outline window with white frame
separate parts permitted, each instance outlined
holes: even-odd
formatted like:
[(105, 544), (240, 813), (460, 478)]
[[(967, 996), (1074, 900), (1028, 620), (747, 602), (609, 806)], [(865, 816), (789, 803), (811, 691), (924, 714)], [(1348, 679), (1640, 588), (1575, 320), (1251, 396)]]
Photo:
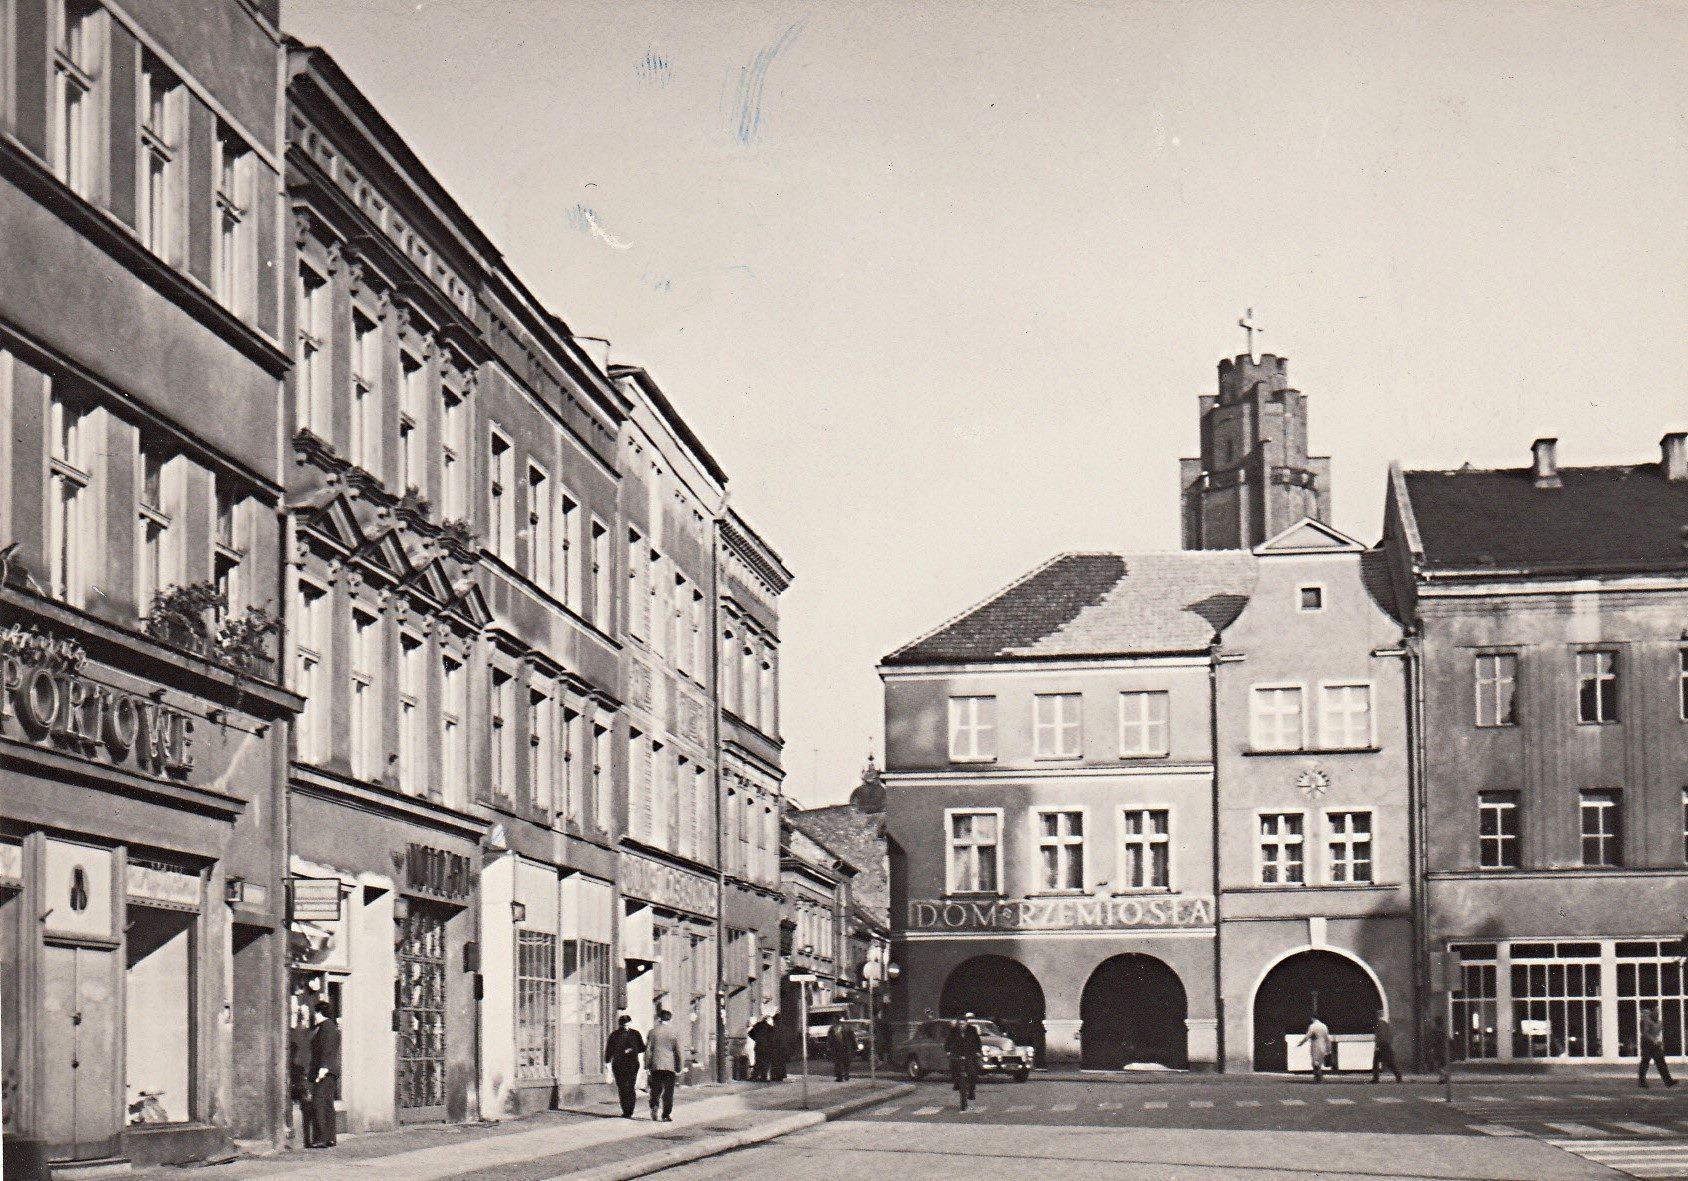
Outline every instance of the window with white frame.
[(1621, 796), (1617, 791), (1609, 790), (1582, 791), (1579, 796), (1582, 864), (1589, 867), (1614, 867), (1622, 864)]
[(48, 548), (50, 564), (50, 592), (54, 597), (80, 607), (86, 596), (94, 561), (94, 423), (91, 409), (84, 400), (55, 386), (50, 391), (48, 523)]
[(1303, 690), (1300, 686), (1263, 686), (1253, 688), (1251, 698), (1251, 744), (1254, 749), (1272, 751), (1302, 749), (1305, 744), (1305, 726)]
[(554, 505), (546, 473), (537, 465), (530, 463), (527, 471), (529, 565), (532, 579), (542, 588), (550, 592), (554, 585), (553, 576), (555, 553)]
[(151, 54), (143, 50), (139, 140), (140, 178), (137, 194), (137, 222), (143, 241), (157, 256), (171, 262), (178, 261), (178, 228), (182, 211), (182, 161), (183, 87), (174, 74)]
[(1325, 813), (1326, 841), (1326, 879), (1333, 884), (1360, 884), (1373, 882), (1372, 814), (1365, 810), (1333, 810)]
[(1128, 808), (1122, 811), (1122, 859), (1120, 889), (1170, 889), (1170, 811), (1159, 808), (1146, 809)]
[(581, 581), (578, 565), (579, 532), (581, 515), (578, 502), (566, 489), (559, 489), (556, 531), (554, 573), (555, 583), (554, 592), (561, 602), (579, 612), (583, 607)]
[(1034, 695), (1034, 757), (1046, 759), (1060, 759), (1077, 758), (1082, 754), (1082, 695), (1075, 693), (1056, 693)]
[(422, 421), (425, 413), (427, 376), (424, 362), (406, 349), (400, 353), (400, 410), (397, 429), (398, 488), (401, 493), (413, 490), (420, 496), (426, 493), (425, 463), (423, 457)]
[(1120, 694), (1120, 754), (1125, 757), (1166, 756), (1170, 751), (1169, 716), (1169, 693), (1165, 691), (1125, 691)]
[(468, 775), (467, 726), (468, 699), (467, 676), (464, 662), (450, 654), (441, 654), (441, 702), (440, 713), (441, 765), (440, 794), (444, 795), (449, 790), (455, 799), (459, 797)]
[(1058, 810), (1036, 809), (1032, 815), (1039, 852), (1039, 868), (1038, 889), (1045, 891), (1075, 891), (1085, 889), (1084, 847), (1085, 843), (1084, 812), (1078, 809)]
[(1480, 727), (1510, 726), (1516, 724), (1517, 655), (1510, 653), (1477, 654), (1474, 661), (1475, 707), (1475, 724)]
[(613, 561), (609, 530), (600, 522), (594, 520), (590, 527), (590, 539), (593, 589), (592, 616), (595, 625), (600, 631), (609, 632), (614, 628)]
[(53, 61), (54, 102), (51, 135), (51, 161), (54, 175), (83, 197), (95, 197), (102, 171), (102, 100), (99, 90), (104, 65), (105, 15), (102, 6), (94, 0), (64, 0), (58, 8), (57, 36)]
[(373, 474), (378, 473), (380, 460), (379, 432), (382, 414), (380, 403), (381, 346), (379, 321), (355, 307), (352, 314), (351, 400), (349, 458), (353, 464)]
[(549, 822), (555, 798), (555, 784), (556, 764), (552, 755), (554, 716), (553, 699), (543, 689), (530, 687), (528, 723), (529, 737), (529, 785), (533, 808), (544, 813)]
[(1320, 685), (1320, 744), (1328, 749), (1365, 749), (1373, 745), (1372, 722), (1372, 687), (1366, 683)]
[(1617, 653), (1610, 650), (1579, 651), (1575, 656), (1578, 687), (1578, 722), (1585, 724), (1606, 724), (1618, 721), (1618, 694)]
[(489, 676), (489, 703), (488, 718), (491, 765), (491, 789), (494, 796), (506, 800), (514, 798), (514, 778), (517, 766), (515, 752), (514, 678), (511, 674), (493, 666)]
[(1299, 812), (1272, 812), (1259, 815), (1259, 879), (1262, 884), (1305, 884), (1305, 815)]
[(247, 545), (245, 533), (247, 498), (233, 478), (224, 473), (214, 475), (214, 514), (213, 581), (218, 597), (216, 612), (218, 625), (226, 618), (239, 615), (246, 604), (246, 592), (242, 577)]
[(995, 810), (982, 811), (952, 811), (947, 814), (948, 862), (947, 893), (999, 893), (1000, 871), (1000, 841), (1001, 813)]
[(255, 281), (255, 257), (252, 224), (253, 152), (233, 129), (219, 120), (216, 141), (216, 165), (217, 187), (214, 197), (216, 232), (213, 242), (214, 293), (229, 310), (240, 316), (251, 314)]
[(1490, 791), (1479, 793), (1479, 867), (1486, 869), (1518, 868), (1521, 864), (1519, 801), (1517, 791)]
[(331, 293), (327, 280), (310, 265), (301, 263), (297, 272), (295, 386), (297, 425), (326, 440), (332, 438), (331, 414), (329, 409), (330, 365), (327, 352)]
[(441, 515), (443, 520), (462, 521), (467, 518), (467, 488), (470, 432), (468, 407), (462, 392), (449, 386), (442, 386), (441, 405)]
[(491, 529), (493, 552), (506, 561), (513, 561), (515, 521), (514, 455), (511, 443), (496, 427), (491, 427), (489, 435), (488, 490), (489, 524)]
[(152, 611), (155, 597), (167, 587), (180, 581), (173, 525), (179, 501), (175, 483), (181, 472), (181, 461), (163, 438), (149, 431), (139, 434), (139, 469), (137, 489), (138, 541), (136, 556), (136, 605), (141, 614)]
[(328, 619), (329, 597), (325, 590), (301, 579), (298, 585), (296, 617), (293, 626), (296, 652), (293, 688), (305, 701), (296, 725), (298, 757), (303, 762), (320, 762), (325, 755), (326, 720), (332, 710), (322, 669), (326, 660), (330, 640)]
[(399, 694), (399, 769), (401, 790), (420, 796), (428, 795), (425, 727), (423, 723), (426, 697), (427, 647), (423, 639), (407, 632), (401, 632), (400, 641)]
[(954, 762), (988, 761), (995, 759), (997, 751), (996, 697), (982, 696), (958, 696), (949, 698), (949, 758)]
[(350, 667), (348, 671), (351, 691), (351, 709), (348, 721), (352, 772), (355, 777), (367, 780), (379, 779), (382, 771), (380, 754), (381, 738), (381, 713), (378, 677), (381, 664), (379, 629), (379, 617), (354, 607)]

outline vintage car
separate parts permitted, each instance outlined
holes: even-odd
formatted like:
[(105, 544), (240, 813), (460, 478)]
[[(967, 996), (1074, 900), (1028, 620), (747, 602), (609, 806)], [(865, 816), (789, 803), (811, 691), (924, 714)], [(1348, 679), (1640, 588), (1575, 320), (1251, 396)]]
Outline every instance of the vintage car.
[[(1017, 1045), (990, 1020), (974, 1019), (971, 1023), (979, 1031), (982, 1048), (980, 1075), (1003, 1074), (1011, 1076), (1015, 1082), (1026, 1082), (1032, 1068), (1035, 1050), (1029, 1046)], [(944, 1043), (952, 1023), (943, 1019), (922, 1022), (897, 1058), (909, 1079), (918, 1079), (930, 1073), (947, 1073), (949, 1065)]]

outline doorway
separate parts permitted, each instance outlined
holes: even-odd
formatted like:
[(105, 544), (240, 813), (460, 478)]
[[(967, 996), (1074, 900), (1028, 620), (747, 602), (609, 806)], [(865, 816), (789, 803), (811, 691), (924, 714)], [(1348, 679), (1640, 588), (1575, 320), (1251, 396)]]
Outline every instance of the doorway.
[(941, 995), (939, 1016), (957, 1019), (970, 1011), (980, 1018), (989, 1019), (1018, 1044), (1033, 1046), (1039, 1066), (1043, 1064), (1045, 1043), (1045, 1003), (1042, 989), (1034, 975), (1018, 961), (999, 955), (981, 955), (966, 960), (951, 971), (945, 981)]
[(1290, 956), (1272, 968), (1257, 986), (1253, 1004), (1253, 1060), (1256, 1071), (1282, 1072), (1288, 1069), (1286, 1035), (1304, 1033), (1316, 1012), (1334, 1034), (1370, 1034), (1384, 1004), (1372, 977), (1356, 960), (1330, 950), (1307, 950)]
[(88, 1160), (117, 1155), (122, 1124), (119, 1107), (121, 1054), (117, 1052), (118, 1004), (117, 958), (114, 950), (47, 943), (43, 949), (42, 1031), (41, 1035), (43, 1092), (37, 1122), (51, 1160)]
[(1177, 973), (1160, 959), (1144, 954), (1118, 954), (1095, 968), (1086, 984), (1081, 1001), (1081, 1062), (1086, 1069), (1118, 1070), (1134, 1063), (1152, 1063), (1181, 1070), (1188, 1066), (1187, 998)]

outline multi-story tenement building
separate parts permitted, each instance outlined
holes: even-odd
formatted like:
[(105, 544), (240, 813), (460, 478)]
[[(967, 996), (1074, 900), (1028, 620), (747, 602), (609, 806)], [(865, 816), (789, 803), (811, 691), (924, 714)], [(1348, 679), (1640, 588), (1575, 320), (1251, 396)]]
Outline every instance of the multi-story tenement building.
[(799, 1022), (806, 1006), (812, 1025), (828, 1022), (832, 1016), (849, 1015), (850, 989), (849, 970), (852, 903), (851, 885), (858, 868), (786, 818), (782, 819), (780, 861), (783, 908), (780, 949), (785, 968), (779, 1023), (788, 1045), (795, 1051), (804, 1032)]
[[(1310, 1069), (1306, 1049), (1292, 1053), (1315, 1011), (1337, 1036), (1342, 1064), (1370, 1063), (1369, 1038), (1380, 1010), (1401, 1024), (1400, 1050), (1407, 1052), (1414, 1006), (1411, 911), (1412, 877), (1408, 723), (1403, 626), (1394, 614), (1384, 556), (1313, 520), (1304, 520), (1254, 550), (1256, 574), (1246, 607), (1225, 629), (1214, 670), (1219, 814), (1220, 960), (1225, 1065), (1234, 1070)], [(1349, 1051), (1341, 1046), (1346, 1035), (1360, 1039)]]
[(1468, 1060), (1614, 1061), (1636, 1057), (1639, 1010), (1659, 1005), (1670, 1055), (1684, 1047), (1685, 1001), (1681, 943), (1688, 875), (1688, 557), (1688, 435), (1666, 434), (1659, 463), (1560, 468), (1553, 439), (1537, 440), (1530, 465), (1507, 470), (1390, 471), (1384, 534), (1398, 596), (1417, 618), (1416, 654), (1425, 889), (1419, 918), (1425, 965), (1444, 952), (1456, 958), (1445, 1026), (1455, 1055)]
[(293, 990), (301, 1005), (327, 997), (345, 1022), (341, 1117), (351, 1129), (549, 1107), (560, 1093), (600, 1078), (599, 1053), (615, 997), (615, 847), (623, 825), (617, 776), (621, 666), (616, 534), (621, 523), (616, 444), (628, 405), (559, 321), (542, 308), (367, 100), (322, 50), (293, 45), (288, 54), (288, 190), (296, 255), (290, 263), (289, 335), (293, 343), (289, 665), (294, 689), (308, 699), (292, 760)]
[(717, 556), (719, 658), (721, 814), (724, 945), (723, 980), (725, 1028), (730, 1038), (742, 1038), (750, 1025), (780, 1004), (779, 948), (782, 916), (781, 839), (782, 745), (779, 722), (779, 598), (793, 579), (780, 557), (737, 511), (730, 508), (720, 523)]
[(277, 5), (208, 0), (190, 22), (165, 6), (121, 0), (19, 0), (0, 9), (0, 657), (0, 983), (5, 1169), (23, 1176), (44, 1163), (188, 1161), (226, 1150), (232, 1137), (272, 1141), (285, 1128), (285, 811), (280, 804), (295, 698), (277, 686), (274, 621), (280, 615), (282, 346)]
[(1248, 553), (1190, 552), (1146, 555), (1064, 554), (1052, 559), (979, 605), (885, 658), (886, 785), (894, 957), (903, 969), (892, 1004), (905, 1029), (927, 1016), (975, 1011), (1037, 1045), (1043, 1058), (1107, 1068), (1134, 1061), (1212, 1067), (1218, 1055), (1215, 919), (1212, 670), (1215, 636), (1241, 609), (1255, 580), (1255, 560)]

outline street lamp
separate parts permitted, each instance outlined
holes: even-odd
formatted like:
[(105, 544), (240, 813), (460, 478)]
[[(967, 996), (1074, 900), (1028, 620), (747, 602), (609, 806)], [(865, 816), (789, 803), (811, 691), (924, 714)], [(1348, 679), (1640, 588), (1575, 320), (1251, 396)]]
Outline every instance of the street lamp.
[(863, 967), (863, 976), (869, 991), (869, 1064), (870, 1082), (876, 1082), (877, 992), (878, 983), (881, 979), (894, 980), (900, 973), (900, 967), (889, 960), (888, 949), (881, 944), (875, 942), (869, 949), (867, 960)]

